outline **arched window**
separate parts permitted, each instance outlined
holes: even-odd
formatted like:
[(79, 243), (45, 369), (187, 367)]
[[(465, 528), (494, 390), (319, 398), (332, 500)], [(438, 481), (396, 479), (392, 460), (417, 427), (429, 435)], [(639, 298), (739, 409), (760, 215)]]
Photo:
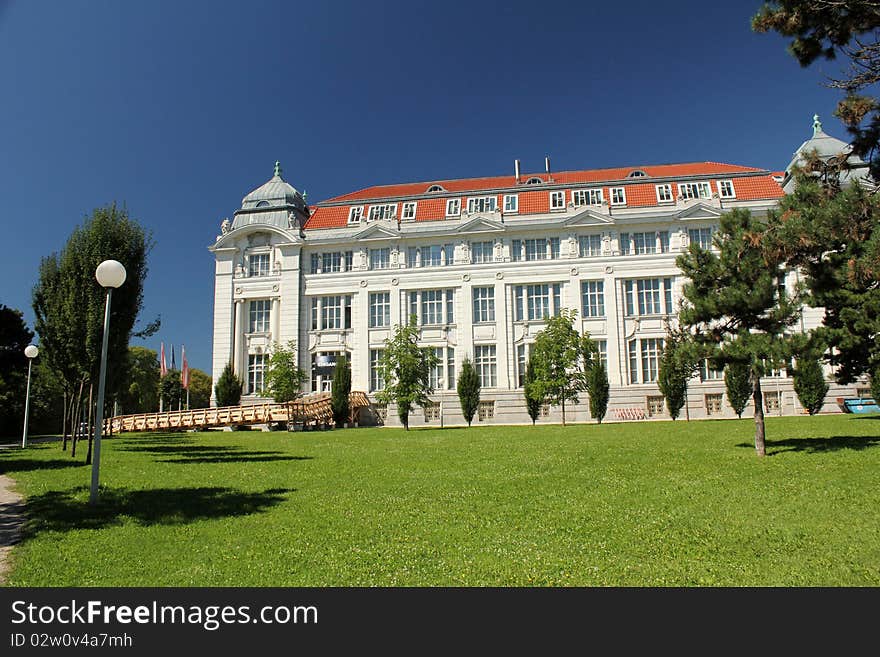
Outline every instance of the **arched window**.
[(433, 185), (432, 185), (427, 189), (427, 193), (433, 193), (444, 192), (446, 191), (441, 185), (435, 184)]
[(646, 172), (645, 172), (641, 170), (633, 170), (626, 176), (630, 178), (641, 177), (645, 177), (647, 176)]
[(530, 177), (526, 182), (526, 184), (542, 184), (544, 181), (539, 177)]
[(263, 200), (257, 203), (255, 207), (259, 208), (262, 207), (267, 207), (271, 204), (267, 201)]

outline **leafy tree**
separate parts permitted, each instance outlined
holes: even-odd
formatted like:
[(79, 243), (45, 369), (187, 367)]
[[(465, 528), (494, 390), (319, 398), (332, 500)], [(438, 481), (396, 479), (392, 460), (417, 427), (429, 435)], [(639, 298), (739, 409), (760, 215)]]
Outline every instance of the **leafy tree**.
[(805, 355), (799, 358), (793, 374), (793, 386), (800, 402), (811, 416), (821, 411), (829, 386), (825, 379), (821, 364), (817, 358)]
[(180, 372), (175, 369), (167, 371), (166, 375), (160, 379), (158, 393), (163, 400), (163, 407), (165, 411), (175, 411), (182, 408), (183, 392), (180, 379)]
[(535, 379), (532, 383), (535, 398), (545, 399), (561, 406), (563, 427), (566, 421), (565, 402), (578, 403), (578, 392), (586, 389), (587, 359), (594, 349), (594, 344), (588, 336), (581, 336), (573, 325), (577, 315), (577, 310), (563, 308), (558, 316), (547, 319), (546, 326), (536, 337), (532, 353), (532, 358), (535, 370)]
[(523, 390), (528, 414), (534, 425), (540, 414), (541, 407), (546, 401), (540, 395), (535, 385), (536, 375), (536, 370), (531, 356), (527, 362)]
[(351, 377), (351, 370), (349, 362), (344, 354), (340, 354), (337, 359), (333, 375), (332, 384), (331, 403), (335, 426), (338, 428), (343, 426), (349, 421), (351, 413), (350, 407)]
[(396, 325), (391, 336), (386, 341), (380, 368), (386, 387), (376, 394), (380, 403), (396, 403), (398, 415), (405, 429), (409, 428), (409, 416), (416, 405), (424, 407), (429, 402), (428, 395), (434, 393), (429, 374), (439, 361), (433, 349), (426, 349), (418, 346), (419, 331), (416, 324), (416, 316), (411, 316), (408, 325)]
[(843, 120), (853, 138), (853, 153), (870, 162), (872, 175), (875, 180), (880, 179), (880, 107), (875, 98), (858, 93), (880, 82), (880, 4), (867, 0), (774, 0), (765, 4), (752, 20), (752, 29), (761, 33), (774, 31), (783, 36), (792, 38), (788, 50), (804, 68), (821, 59), (833, 60), (840, 55), (850, 64), (840, 78), (832, 78), (828, 84), (843, 91), (846, 95), (839, 103), (835, 114)]
[(698, 370), (699, 359), (696, 355), (697, 350), (688, 332), (680, 328), (675, 328), (667, 323), (667, 331), (662, 354), (658, 370), (658, 387), (665, 399), (668, 411), (673, 420), (676, 420), (682, 407), (686, 406), (689, 381)]
[(779, 284), (783, 272), (780, 259), (772, 257), (763, 247), (767, 225), (743, 209), (736, 209), (721, 216), (719, 230), (713, 242), (719, 253), (704, 249), (692, 242), (687, 252), (677, 258), (676, 263), (688, 280), (682, 289), (685, 299), (679, 317), (681, 326), (695, 329), (695, 342), (707, 349), (711, 361), (723, 365), (733, 361), (749, 363), (755, 414), (755, 445), (758, 456), (765, 456), (765, 430), (763, 408), (763, 396), (760, 380), (767, 368), (784, 362), (790, 348), (784, 334), (799, 318), (800, 301), (795, 294), (792, 299)]
[(470, 428), (474, 416), (479, 406), (481, 390), (481, 384), (479, 375), (470, 358), (464, 357), (457, 384), (457, 391), (463, 415)]
[(870, 388), (872, 397), (880, 404), (880, 367), (873, 372), (870, 380), (871, 388)]
[(120, 390), (119, 403), (123, 414), (154, 412), (158, 407), (158, 397), (160, 378), (160, 369), (158, 363), (156, 351), (142, 346), (131, 346), (128, 350), (128, 358), (125, 378)]
[(588, 384), (587, 386), (589, 398), (591, 416), (595, 418), (600, 425), (607, 412), (607, 408), (610, 396), (609, 392), (610, 388), (607, 371), (599, 356), (598, 352), (595, 352), (588, 374)]
[(724, 380), (727, 393), (728, 401), (732, 408), (740, 419), (744, 410), (752, 393), (751, 372), (749, 362), (729, 361), (724, 369)]
[(210, 406), (210, 402), (212, 382), (211, 376), (199, 369), (194, 368), (190, 368), (189, 399), (189, 407), (192, 409), (206, 408)]
[(273, 347), (269, 358), (265, 377), (266, 389), (276, 402), (286, 404), (288, 408), (288, 429), (292, 428), (295, 421), (294, 404), (303, 394), (303, 385), (307, 378), (307, 374), (298, 366), (297, 349), (295, 341), (291, 340), (285, 345), (276, 343)]
[(28, 360), (23, 350), (32, 342), (34, 335), (28, 328), (20, 311), (16, 310), (0, 304), (0, 436), (9, 436), (20, 435), (23, 428), (24, 410), (27, 382)]
[(225, 366), (215, 386), (215, 394), (217, 406), (221, 407), (228, 406), (235, 406), (239, 404), (241, 399), (243, 385), (243, 381), (235, 374), (231, 362)]

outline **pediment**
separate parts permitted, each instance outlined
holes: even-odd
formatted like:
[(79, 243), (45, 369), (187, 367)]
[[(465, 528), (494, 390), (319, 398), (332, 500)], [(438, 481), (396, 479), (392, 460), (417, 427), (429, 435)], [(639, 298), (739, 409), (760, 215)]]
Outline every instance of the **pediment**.
[(606, 225), (614, 223), (613, 219), (606, 215), (602, 214), (590, 209), (586, 209), (564, 221), (563, 225), (572, 227), (583, 226), (587, 226)]
[(361, 240), (399, 238), (400, 234), (399, 231), (380, 224), (374, 223), (354, 235), (354, 239)]
[(680, 220), (694, 220), (717, 219), (721, 216), (722, 212), (715, 208), (702, 203), (699, 203), (684, 209), (676, 214), (676, 218)]
[(494, 220), (482, 217), (475, 217), (456, 228), (457, 232), (477, 233), (486, 232), (502, 232), (506, 229), (503, 223)]

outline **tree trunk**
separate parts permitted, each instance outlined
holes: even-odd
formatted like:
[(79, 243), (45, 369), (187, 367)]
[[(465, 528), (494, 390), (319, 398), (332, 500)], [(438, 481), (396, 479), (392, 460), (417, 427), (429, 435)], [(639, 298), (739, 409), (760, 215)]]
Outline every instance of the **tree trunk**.
[(689, 413), (688, 392), (686, 387), (685, 390), (685, 404), (684, 404), (686, 415), (686, 421), (690, 421)]
[(755, 422), (755, 446), (757, 455), (762, 457), (765, 456), (765, 428), (762, 393), (760, 382), (760, 377), (754, 377), (753, 396), (753, 400), (755, 408), (754, 414)]
[(86, 379), (81, 379), (79, 388), (79, 392), (75, 400), (74, 407), (74, 412), (72, 422), (72, 445), (71, 456), (73, 459), (76, 455), (76, 449), (78, 441), (80, 424), (82, 398), (85, 380)]
[(563, 398), (561, 402), (562, 420), (562, 426), (564, 427), (566, 426), (565, 411), (565, 399)]
[(93, 414), (94, 404), (93, 396), (94, 388), (94, 384), (90, 382), (89, 393), (89, 398), (88, 417), (87, 428), (89, 433), (88, 438), (88, 446), (85, 464), (91, 464), (92, 454), (92, 449), (94, 430), (93, 423), (95, 419), (95, 414)]
[(67, 392), (66, 388), (63, 392), (63, 410), (62, 417), (63, 415), (62, 438), (62, 451), (66, 451), (67, 445), (67, 429), (68, 411), (69, 413), (68, 404)]

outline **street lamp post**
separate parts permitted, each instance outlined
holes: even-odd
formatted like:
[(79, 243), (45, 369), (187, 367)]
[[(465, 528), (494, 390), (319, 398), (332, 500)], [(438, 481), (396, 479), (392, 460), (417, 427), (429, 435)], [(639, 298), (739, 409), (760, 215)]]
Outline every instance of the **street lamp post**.
[(95, 276), (99, 284), (107, 290), (105, 310), (97, 401), (94, 443), (94, 448), (90, 497), (90, 504), (96, 504), (98, 497), (101, 437), (103, 420), (103, 409), (106, 375), (106, 367), (112, 290), (121, 286), (126, 278), (126, 271), (123, 265), (115, 260), (104, 260), (96, 269)]
[(29, 412), (29, 399), (31, 375), (31, 369), (33, 360), (38, 354), (38, 348), (33, 345), (28, 345), (23, 352), (28, 359), (28, 373), (26, 398), (22, 444), (23, 449), (26, 447), (27, 443)]

